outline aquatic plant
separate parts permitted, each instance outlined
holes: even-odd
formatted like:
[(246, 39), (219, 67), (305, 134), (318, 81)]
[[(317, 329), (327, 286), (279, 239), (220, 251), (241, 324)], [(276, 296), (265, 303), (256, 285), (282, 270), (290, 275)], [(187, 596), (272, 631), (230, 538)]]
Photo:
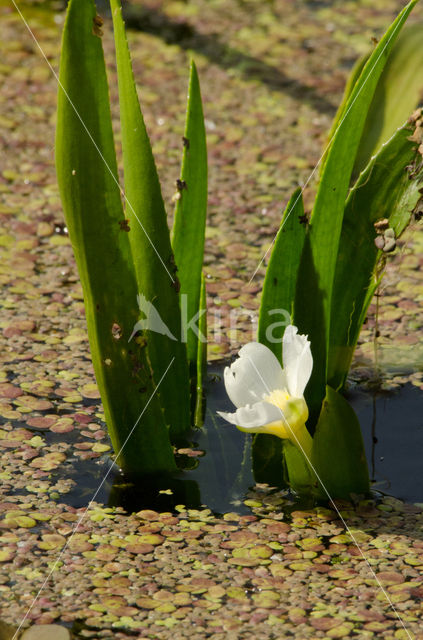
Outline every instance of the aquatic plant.
[[(240, 407), (239, 400), (253, 399), (260, 377), (275, 376), (276, 364), (285, 360), (284, 322), (275, 323), (275, 312), (288, 310), (292, 324), (309, 337), (314, 366), (304, 394), (309, 413), (307, 427), (311, 442), (302, 449), (288, 431), (273, 428), (277, 408), (241, 408), (224, 418), (256, 433), (253, 448), (253, 464), (256, 480), (280, 484), (287, 480), (293, 488), (340, 497), (369, 491), (369, 480), (360, 427), (354, 412), (342, 394), (355, 347), (369, 305), (382, 277), (387, 256), (421, 204), (423, 116), (420, 108), (378, 148), (356, 180), (351, 184), (356, 159), (365, 157), (360, 142), (378, 82), (398, 34), (417, 0), (412, 0), (400, 13), (370, 55), (354, 71), (343, 102), (335, 120), (328, 148), (325, 154), (314, 206), (310, 215), (305, 214), (301, 189), (297, 189), (288, 203), (274, 245), (266, 273), (260, 310), (258, 337), (260, 342), (273, 352), (276, 361), (266, 360), (267, 371), (258, 367), (255, 382), (244, 370), (247, 353), (258, 353), (257, 347), (249, 345), (240, 350), (240, 358), (225, 375), (225, 384), (230, 398)], [(292, 434), (297, 430), (298, 415), (292, 416), (289, 405), (279, 401), (281, 394), (277, 392), (279, 412), (284, 413), (284, 423), (292, 422)], [(250, 393), (240, 388), (240, 384), (250, 385)], [(234, 382), (233, 373), (239, 374), (239, 384)]]
[[(70, 0), (64, 29), (60, 73), (56, 145), (57, 174), (65, 215), (83, 288), (89, 338), (94, 368), (117, 461), (125, 471), (147, 472), (176, 470), (172, 446), (186, 436), (193, 422), (201, 423), (205, 348), (205, 290), (202, 271), (207, 193), (207, 166), (204, 122), (197, 72), (192, 62), (181, 172), (177, 185), (175, 220), (170, 234), (155, 163), (137, 95), (119, 0), (111, 0), (119, 92), (124, 188), (120, 187), (111, 119), (108, 88), (102, 44), (102, 19), (97, 15), (93, 0)], [(386, 258), (420, 201), (422, 118), (420, 110), (381, 147), (351, 186), (352, 177), (363, 157), (361, 141), (378, 83), (399, 31), (417, 0), (410, 0), (370, 55), (356, 67), (335, 120), (311, 216), (305, 213), (300, 188), (291, 196), (276, 238), (265, 279), (260, 310), (258, 344), (246, 346), (225, 376), (229, 394), (236, 402), (237, 412), (224, 416), (242, 429), (258, 432), (253, 449), (253, 464), (257, 479), (269, 480), (269, 469), (281, 480), (285, 468), (291, 486), (314, 492), (320, 483), (336, 495), (367, 491), (369, 483), (359, 424), (342, 392), (360, 330), (373, 295), (382, 275)], [(257, 369), (265, 381), (267, 368), (274, 373), (266, 389), (253, 384), (247, 358), (265, 363)], [(288, 310), (291, 323), (283, 335), (284, 323), (274, 323), (274, 310)], [(253, 386), (242, 393), (233, 373)], [(200, 331), (188, 331), (194, 317), (200, 317)], [(253, 407), (244, 406), (254, 397)]]
[[(89, 341), (96, 378), (104, 408), (107, 426), (118, 463), (125, 471), (136, 472), (170, 471), (176, 469), (172, 445), (186, 435), (201, 404), (201, 381), (198, 377), (204, 357), (204, 348), (197, 334), (188, 335), (181, 312), (181, 299), (188, 300), (186, 312), (192, 315), (204, 311), (205, 302), (201, 292), (207, 192), (207, 167), (205, 134), (199, 84), (195, 64), (191, 65), (181, 176), (177, 183), (179, 195), (171, 238), (155, 163), (137, 95), (119, 2), (111, 0), (119, 91), (124, 187), (120, 187), (112, 126), (107, 79), (102, 44), (103, 21), (97, 14), (93, 0), (70, 0), (63, 32), (59, 82), (56, 142), (57, 175), (63, 207), (83, 289)], [(141, 309), (146, 317), (139, 321)]]

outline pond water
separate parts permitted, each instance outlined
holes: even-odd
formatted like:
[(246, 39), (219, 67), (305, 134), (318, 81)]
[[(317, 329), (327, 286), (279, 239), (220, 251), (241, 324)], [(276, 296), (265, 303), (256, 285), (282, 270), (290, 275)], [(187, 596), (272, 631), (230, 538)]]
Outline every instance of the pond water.
[(376, 393), (372, 396), (357, 389), (348, 396), (359, 418), (362, 428), (370, 474), (374, 488), (409, 502), (423, 502), (423, 476), (422, 472), (423, 456), (423, 395), (421, 390), (411, 384), (406, 384), (397, 391), (388, 393)]
[[(205, 453), (198, 457), (183, 456), (183, 463), (187, 470), (171, 478), (163, 476), (144, 478), (132, 484), (120, 474), (116, 467), (112, 468), (96, 497), (96, 501), (116, 505), (120, 504), (129, 511), (151, 508), (162, 511), (171, 510), (180, 503), (195, 509), (204, 504), (216, 513), (229, 512), (248, 513), (249, 509), (244, 503), (248, 489), (255, 485), (250, 466), (251, 456), (251, 436), (237, 430), (217, 415), (216, 410), (231, 410), (232, 406), (226, 394), (222, 378), (223, 366), (210, 368), (207, 386), (207, 405), (204, 427), (193, 433), (193, 447)], [(372, 484), (372, 488), (409, 502), (423, 502), (423, 476), (421, 472), (423, 456), (423, 395), (420, 389), (408, 383), (394, 392), (366, 392), (358, 386), (349, 391), (348, 398), (357, 414), (361, 424)], [(71, 473), (78, 485), (67, 495), (66, 501), (77, 507), (86, 505), (99, 485), (105, 473), (104, 467), (86, 460), (72, 466)]]

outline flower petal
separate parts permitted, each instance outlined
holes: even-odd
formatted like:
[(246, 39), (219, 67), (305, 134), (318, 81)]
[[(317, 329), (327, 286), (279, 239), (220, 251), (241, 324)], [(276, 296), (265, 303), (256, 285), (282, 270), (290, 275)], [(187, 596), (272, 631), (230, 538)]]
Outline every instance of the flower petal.
[(239, 358), (229, 367), (225, 367), (224, 376), (225, 386), (229, 397), (235, 406), (240, 407), (257, 402), (276, 388), (283, 389), (286, 385), (285, 377), (280, 364), (273, 352), (267, 346), (254, 342), (250, 342), (239, 350)]
[(286, 377), (288, 390), (291, 396), (296, 397), (302, 397), (312, 371), (313, 364), (313, 360), (310, 347), (310, 343), (305, 335), (298, 335), (298, 328), (292, 325), (288, 325), (285, 330), (283, 338), (283, 360), (284, 372)]
[(266, 402), (259, 402), (252, 405), (249, 405), (239, 408), (235, 413), (217, 412), (219, 415), (232, 424), (242, 428), (242, 430), (258, 433), (266, 431), (265, 424), (282, 421), (282, 413), (280, 409), (274, 405)]

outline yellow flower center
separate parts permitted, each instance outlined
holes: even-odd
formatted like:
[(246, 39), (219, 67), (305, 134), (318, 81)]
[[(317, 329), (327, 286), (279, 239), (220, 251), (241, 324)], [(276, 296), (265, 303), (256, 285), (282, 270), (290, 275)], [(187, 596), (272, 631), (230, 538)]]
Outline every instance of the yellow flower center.
[(290, 440), (297, 445), (296, 436), (303, 428), (308, 418), (308, 409), (304, 398), (295, 398), (289, 395), (288, 391), (282, 390), (274, 390), (269, 395), (264, 397), (264, 400), (278, 407), (282, 413), (280, 421), (267, 424), (263, 432), (275, 435), (281, 438), (285, 438)]

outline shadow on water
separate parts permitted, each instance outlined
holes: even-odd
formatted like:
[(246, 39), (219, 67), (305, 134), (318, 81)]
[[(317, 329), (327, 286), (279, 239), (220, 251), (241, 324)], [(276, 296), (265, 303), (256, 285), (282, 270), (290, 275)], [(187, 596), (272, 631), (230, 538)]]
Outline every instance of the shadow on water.
[[(210, 367), (207, 387), (207, 407), (205, 423), (202, 429), (193, 431), (191, 447), (202, 452), (201, 457), (179, 456), (179, 463), (186, 469), (172, 476), (158, 475), (136, 479), (123, 476), (116, 467), (112, 469), (94, 500), (112, 506), (120, 505), (128, 512), (150, 509), (161, 511), (172, 511), (176, 505), (184, 505), (194, 509), (206, 506), (216, 513), (234, 512), (249, 513), (249, 508), (244, 504), (248, 491), (255, 485), (251, 469), (251, 436), (237, 430), (217, 415), (216, 410), (233, 410), (226, 394), (222, 378), (223, 367)], [(409, 383), (395, 392), (372, 394), (357, 387), (349, 393), (349, 398), (359, 418), (362, 429), (373, 488), (408, 502), (423, 502), (423, 476), (420, 471), (423, 458), (423, 418), (422, 391)], [(77, 461), (68, 467), (66, 474), (77, 481), (77, 485), (66, 497), (66, 501), (77, 507), (86, 506), (105, 475), (105, 467), (92, 461)]]

